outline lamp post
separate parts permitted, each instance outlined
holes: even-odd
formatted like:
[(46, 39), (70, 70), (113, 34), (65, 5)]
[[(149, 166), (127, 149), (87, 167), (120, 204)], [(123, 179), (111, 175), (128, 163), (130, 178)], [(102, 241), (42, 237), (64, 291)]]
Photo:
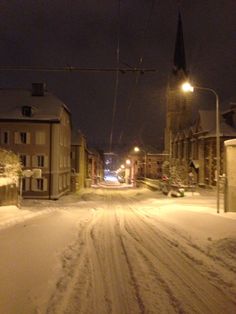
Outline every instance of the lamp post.
[(131, 177), (130, 169), (131, 165), (131, 161), (130, 159), (126, 159), (125, 175), (125, 180), (127, 184), (130, 184), (130, 179), (131, 181), (130, 175)]
[(220, 201), (220, 186), (219, 182), (220, 172), (220, 130), (219, 111), (219, 97), (215, 90), (206, 87), (192, 86), (189, 82), (185, 82), (182, 86), (182, 90), (185, 92), (193, 92), (195, 88), (196, 89), (208, 91), (214, 94), (216, 103), (216, 178), (217, 198), (217, 213), (219, 213)]
[(135, 146), (134, 149), (135, 152), (138, 152), (143, 151), (144, 153), (144, 159), (145, 157), (144, 166), (144, 176), (146, 179), (147, 165), (147, 154), (145, 150), (138, 148), (140, 147)]

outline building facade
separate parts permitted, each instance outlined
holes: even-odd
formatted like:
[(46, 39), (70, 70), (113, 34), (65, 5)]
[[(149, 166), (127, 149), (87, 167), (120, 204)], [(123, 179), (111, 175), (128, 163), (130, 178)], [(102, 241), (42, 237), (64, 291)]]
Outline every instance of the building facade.
[(103, 180), (104, 176), (104, 158), (103, 153), (98, 151), (98, 150), (93, 149), (89, 149), (88, 154), (88, 178), (91, 179), (91, 184), (96, 184)]
[[(212, 186), (216, 185), (216, 138), (215, 115), (215, 111), (205, 110), (200, 110), (195, 123), (190, 127), (186, 129), (180, 130), (174, 135), (171, 142), (172, 160), (177, 161), (181, 164), (189, 168), (193, 175), (194, 182), (201, 186)], [(224, 172), (225, 167), (224, 148), (224, 141), (234, 138), (236, 138), (236, 125), (230, 125), (224, 115), (222, 113), (220, 121), (220, 162), (221, 176)]]
[[(57, 199), (70, 190), (70, 180), (71, 168), (70, 161), (71, 139), (71, 124), (70, 113), (67, 107), (62, 101), (52, 94), (46, 91), (44, 83), (32, 84), (32, 90), (10, 89), (4, 89), (0, 90), (0, 146), (5, 149), (13, 151), (20, 156), (21, 162), (24, 170), (30, 170), (25, 172), (26, 176), (22, 178), (22, 195), (26, 198), (34, 198)], [(32, 174), (34, 169), (41, 169), (42, 175), (39, 177)]]
[(85, 187), (86, 179), (88, 176), (88, 154), (86, 138), (85, 137), (80, 130), (78, 130), (72, 133), (71, 154), (71, 158), (72, 180), (72, 191), (75, 191)]
[[(203, 186), (212, 186), (216, 185), (216, 114), (214, 110), (199, 110), (197, 117), (192, 117), (190, 93), (188, 97), (182, 92), (180, 87), (184, 81), (188, 80), (188, 72), (186, 64), (182, 24), (180, 13), (179, 14), (175, 46), (173, 67), (167, 90), (167, 102), (165, 140), (165, 153), (170, 156), (168, 159), (172, 165), (182, 166), (186, 169), (186, 173), (189, 173), (196, 184)], [(228, 111), (221, 114), (220, 125), (220, 167), (221, 169), (220, 174), (224, 174), (224, 141), (236, 137), (235, 108), (232, 106)]]

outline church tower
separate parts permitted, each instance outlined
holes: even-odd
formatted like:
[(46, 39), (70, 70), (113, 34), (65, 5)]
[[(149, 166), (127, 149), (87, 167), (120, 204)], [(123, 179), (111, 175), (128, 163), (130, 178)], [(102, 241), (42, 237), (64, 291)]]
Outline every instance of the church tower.
[(165, 141), (165, 152), (170, 154), (171, 139), (174, 134), (180, 130), (185, 128), (191, 124), (191, 106), (188, 106), (187, 95), (181, 92), (181, 87), (182, 83), (188, 79), (188, 73), (186, 63), (185, 51), (184, 42), (182, 22), (180, 11), (178, 14), (178, 20), (176, 37), (172, 71), (171, 75), (169, 79), (167, 90), (167, 94), (166, 101), (167, 99), (166, 116)]

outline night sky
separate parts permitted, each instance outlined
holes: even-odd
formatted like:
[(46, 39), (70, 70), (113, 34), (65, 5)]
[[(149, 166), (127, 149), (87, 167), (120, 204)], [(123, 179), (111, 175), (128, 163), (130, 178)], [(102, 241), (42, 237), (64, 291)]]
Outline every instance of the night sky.
[[(0, 34), (1, 46), (0, 50), (1, 66), (52, 66), (59, 67), (68, 66), (104, 68), (116, 67), (116, 57), (118, 20), (118, 0), (104, 0), (100, 1), (90, 0), (66, 1), (58, 0), (42, 1), (2, 0), (0, 4)], [(157, 72), (141, 74), (137, 85), (135, 85), (136, 74), (132, 73), (119, 74), (119, 84), (113, 138), (113, 150), (122, 145), (131, 146), (135, 144), (152, 146), (161, 149), (163, 144), (163, 132), (165, 125), (165, 93), (168, 79), (172, 69), (178, 13), (178, 1), (170, 0), (120, 0), (120, 66), (137, 66), (140, 58), (143, 58), (143, 68), (157, 68)], [(230, 102), (236, 102), (236, 0), (186, 0), (181, 2), (180, 8), (182, 16), (186, 54), (187, 66), (193, 81), (200, 86), (213, 88), (219, 94), (221, 109), (227, 109)], [(1, 88), (15, 87), (30, 88), (32, 82), (46, 82), (48, 90), (54, 93), (66, 103), (71, 110), (74, 129), (79, 128), (86, 136), (89, 144), (93, 146), (108, 149), (110, 136), (115, 86), (115, 73), (93, 72), (35, 72), (1, 71), (0, 80)], [(214, 100), (213, 96), (195, 92), (195, 106), (203, 108), (206, 106), (214, 108)]]

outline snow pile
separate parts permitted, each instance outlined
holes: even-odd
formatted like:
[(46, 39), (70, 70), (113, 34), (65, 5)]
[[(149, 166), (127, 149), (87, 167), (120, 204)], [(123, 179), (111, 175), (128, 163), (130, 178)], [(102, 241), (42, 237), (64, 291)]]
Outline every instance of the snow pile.
[(18, 224), (26, 221), (33, 218), (51, 213), (57, 209), (51, 208), (41, 208), (41, 210), (37, 211), (24, 209), (20, 209), (16, 206), (0, 206), (0, 230), (3, 229), (7, 228), (16, 224)]
[(16, 182), (15, 178), (9, 177), (1, 177), (0, 175), (0, 186), (5, 186), (16, 183)]

